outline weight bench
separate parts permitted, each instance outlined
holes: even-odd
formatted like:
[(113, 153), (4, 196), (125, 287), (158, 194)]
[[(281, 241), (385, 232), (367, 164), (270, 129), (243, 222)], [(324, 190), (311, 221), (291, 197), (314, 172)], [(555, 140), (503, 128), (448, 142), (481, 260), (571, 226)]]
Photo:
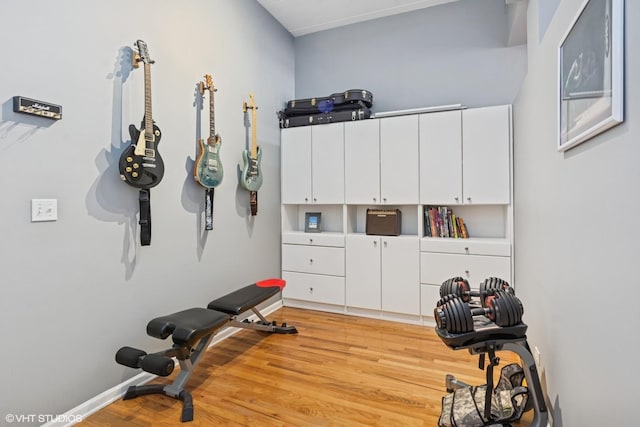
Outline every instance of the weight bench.
[[(168, 385), (162, 384), (154, 384), (129, 387), (122, 400), (132, 399), (139, 396), (151, 394), (162, 394), (183, 401), (181, 422), (192, 421), (194, 415), (193, 400), (190, 392), (184, 388), (190, 376), (219, 329), (225, 326), (231, 326), (257, 330), (265, 332), (285, 334), (297, 333), (296, 327), (284, 324), (277, 326), (275, 322), (270, 323), (255, 307), (281, 291), (286, 282), (281, 279), (268, 279), (247, 286), (213, 301), (205, 308), (196, 307), (153, 319), (147, 324), (147, 334), (163, 340), (171, 336), (173, 341), (172, 348), (151, 354), (133, 347), (123, 347), (118, 350), (115, 357), (117, 363), (132, 368), (140, 368), (147, 372), (160, 376), (168, 376), (173, 372), (175, 364), (173, 358), (178, 360), (181, 370), (174, 382)], [(239, 316), (251, 309), (258, 317), (260, 321), (238, 320)]]

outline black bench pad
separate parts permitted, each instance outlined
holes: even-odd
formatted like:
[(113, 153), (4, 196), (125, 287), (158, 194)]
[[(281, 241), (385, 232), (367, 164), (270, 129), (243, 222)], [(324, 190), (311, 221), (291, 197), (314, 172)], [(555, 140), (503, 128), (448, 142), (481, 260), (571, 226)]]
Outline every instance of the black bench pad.
[(208, 309), (214, 310), (226, 313), (230, 315), (238, 315), (254, 307), (264, 301), (280, 292), (285, 285), (285, 281), (280, 279), (270, 279), (246, 286), (218, 299), (213, 301), (208, 304)]
[(203, 308), (193, 308), (156, 318), (150, 321), (147, 326), (147, 334), (160, 339), (164, 339), (171, 335), (174, 342), (179, 345), (193, 345), (201, 338), (215, 331), (226, 324), (229, 319), (228, 315), (221, 312)]

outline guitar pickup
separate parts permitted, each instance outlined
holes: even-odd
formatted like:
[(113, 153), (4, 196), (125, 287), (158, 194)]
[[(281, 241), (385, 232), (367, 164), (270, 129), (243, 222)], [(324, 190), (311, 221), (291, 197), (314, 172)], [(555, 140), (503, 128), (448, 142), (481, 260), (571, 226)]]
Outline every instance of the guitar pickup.
[(156, 150), (152, 149), (145, 148), (145, 157), (151, 158), (155, 158), (155, 151)]
[(156, 167), (155, 163), (144, 163), (142, 164), (143, 168), (156, 168)]

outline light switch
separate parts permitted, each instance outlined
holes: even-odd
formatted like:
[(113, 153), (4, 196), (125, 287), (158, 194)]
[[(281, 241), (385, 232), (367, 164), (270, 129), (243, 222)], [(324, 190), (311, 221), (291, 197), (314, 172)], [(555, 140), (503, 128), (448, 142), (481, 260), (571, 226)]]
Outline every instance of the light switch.
[(48, 221), (57, 221), (57, 199), (31, 199), (31, 222)]

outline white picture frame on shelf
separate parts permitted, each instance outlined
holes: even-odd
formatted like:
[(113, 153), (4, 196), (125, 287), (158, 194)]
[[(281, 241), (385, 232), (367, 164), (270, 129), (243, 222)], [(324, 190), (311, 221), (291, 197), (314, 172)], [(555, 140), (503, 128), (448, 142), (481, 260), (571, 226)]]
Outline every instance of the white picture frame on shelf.
[(558, 53), (558, 93), (559, 97), (558, 112), (558, 138), (557, 147), (559, 151), (565, 151), (623, 122), (624, 44), (624, 0), (585, 0), (570, 27), (560, 42)]

